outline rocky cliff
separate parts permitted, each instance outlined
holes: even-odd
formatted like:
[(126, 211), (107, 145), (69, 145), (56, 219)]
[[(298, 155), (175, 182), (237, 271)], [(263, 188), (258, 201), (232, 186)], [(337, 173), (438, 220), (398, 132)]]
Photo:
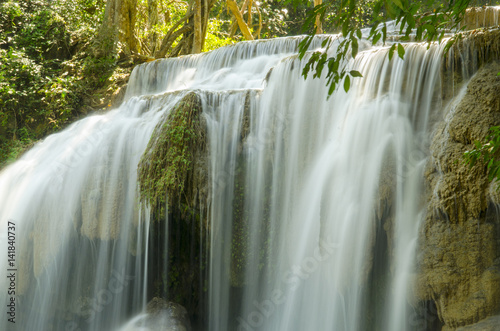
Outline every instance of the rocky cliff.
[[(468, 83), (449, 104), (445, 109), (444, 120), (437, 125), (433, 135), (428, 166), (425, 176), (428, 194), (427, 198), (428, 204), (427, 214), (420, 235), (420, 249), (418, 257), (419, 274), (417, 284), (417, 296), (422, 300), (433, 300), (436, 305), (439, 318), (444, 325), (442, 330), (490, 330), (485, 326), (461, 328), (470, 325), (490, 316), (500, 313), (500, 226), (498, 210), (495, 201), (496, 185), (488, 182), (485, 164), (481, 162), (470, 168), (464, 161), (463, 153), (474, 148), (473, 141), (485, 141), (490, 126), (500, 125), (500, 75), (500, 62), (493, 60), (498, 58), (498, 41), (498, 31), (472, 35), (468, 41), (456, 46), (475, 45), (461, 50), (468, 52), (475, 50), (471, 58), (476, 60), (475, 65), (485, 63)], [(464, 61), (464, 52), (460, 56), (463, 65), (472, 65)], [(479, 63), (477, 54), (481, 55)], [(492, 324), (486, 321), (484, 325)]]

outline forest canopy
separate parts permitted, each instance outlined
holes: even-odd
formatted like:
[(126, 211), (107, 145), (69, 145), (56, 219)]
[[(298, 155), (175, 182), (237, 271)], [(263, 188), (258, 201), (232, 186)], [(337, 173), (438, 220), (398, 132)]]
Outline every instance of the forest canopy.
[[(327, 68), (331, 92), (343, 80), (347, 90), (350, 78), (361, 76), (356, 72), (347, 72), (338, 64), (348, 56), (356, 56), (361, 28), (372, 27), (370, 38), (372, 42), (385, 41), (385, 21), (393, 18), (402, 23), (401, 33), (408, 37), (413, 28), (417, 30), (417, 38), (430, 41), (442, 38), (442, 33), (458, 22), (467, 7), (497, 3), (490, 1), (476, 1), (462, 0), (446, 2), (395, 0), (342, 0), (338, 1), (270, 0), (76, 0), (5, 0), (0, 3), (0, 165), (4, 164), (18, 157), (21, 152), (46, 135), (65, 127), (69, 123), (89, 112), (108, 108), (114, 99), (120, 99), (119, 88), (124, 85), (134, 65), (159, 58), (172, 57), (208, 51), (243, 40), (263, 39), (290, 35), (340, 32), (346, 37), (337, 56), (328, 58), (325, 52), (315, 52), (306, 66), (304, 74), (312, 70), (316, 76)], [(395, 45), (392, 50), (402, 57), (405, 51)], [(306, 38), (302, 50), (303, 57), (308, 42)]]

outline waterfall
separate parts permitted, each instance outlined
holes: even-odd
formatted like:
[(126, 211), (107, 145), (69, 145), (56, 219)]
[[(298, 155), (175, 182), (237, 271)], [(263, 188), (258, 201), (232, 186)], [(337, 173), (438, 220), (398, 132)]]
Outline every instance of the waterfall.
[[(387, 57), (389, 46), (362, 44), (358, 56), (345, 65), (362, 73), (364, 77), (354, 81), (348, 94), (340, 89), (328, 98), (325, 78), (303, 80), (301, 73), (304, 62), (296, 55), (301, 36), (255, 42), (244, 42), (207, 53), (175, 59), (159, 60), (136, 67), (131, 76), (125, 101), (118, 109), (88, 117), (43, 140), (0, 173), (0, 267), (15, 274), (16, 330), (116, 330), (142, 311), (148, 301), (148, 245), (151, 221), (148, 206), (141, 203), (138, 195), (137, 167), (155, 127), (189, 90), (199, 94), (207, 127), (209, 191), (206, 214), (209, 230), (206, 323), (204, 330), (413, 330), (411, 311), (412, 295), (410, 290), (419, 222), (424, 214), (423, 173), (428, 151), (428, 136), (441, 108), (440, 89), (442, 46), (407, 43), (405, 59)], [(8, 291), (11, 280), (2, 276), (0, 284), (3, 307), (6, 312), (12, 296)], [(15, 330), (4, 311), (0, 318), (1, 329)], [(309, 48), (319, 48), (323, 39), (336, 36), (318, 36)], [(8, 257), (8, 246), (15, 247), (15, 258)]]
[[(428, 146), (424, 137), (429, 134), (431, 113), (439, 99), (439, 70), (442, 58), (441, 48), (435, 44), (428, 51), (425, 44), (406, 45), (406, 58), (388, 61), (386, 48), (366, 49), (351, 65), (365, 76), (351, 87), (349, 93), (339, 90), (328, 99), (323, 80), (301, 79), (301, 66), (297, 57), (286, 58), (275, 66), (263, 90), (251, 97), (248, 109), (244, 109), (244, 94), (225, 96), (226, 100), (205, 101), (217, 105), (208, 113), (213, 186), (211, 220), (213, 229), (210, 283), (210, 330), (403, 330), (411, 327), (406, 315), (408, 282), (411, 276), (418, 226), (425, 206), (422, 197), (423, 172)], [(218, 174), (224, 170), (228, 173), (222, 188)], [(385, 271), (374, 264), (390, 260)], [(379, 298), (386, 298), (382, 309), (374, 306)], [(373, 258), (378, 249), (386, 256), (380, 260)], [(233, 301), (236, 296), (241, 305), (235, 308)], [(373, 287), (375, 277), (379, 284), (382, 288)], [(245, 115), (248, 128), (243, 127)], [(387, 231), (376, 231), (385, 226)]]

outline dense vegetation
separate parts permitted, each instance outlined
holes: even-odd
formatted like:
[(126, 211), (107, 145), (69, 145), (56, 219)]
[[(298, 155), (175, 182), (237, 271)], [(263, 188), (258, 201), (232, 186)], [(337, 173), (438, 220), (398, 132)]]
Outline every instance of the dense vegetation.
[[(335, 0), (310, 2), (302, 0), (242, 0), (237, 3), (233, 0), (187, 0), (8, 0), (0, 2), (0, 166), (14, 159), (34, 142), (55, 131), (89, 112), (110, 107), (113, 92), (126, 82), (128, 75), (135, 64), (157, 58), (176, 56), (211, 50), (240, 40), (266, 38), (303, 33), (313, 34), (315, 30), (328, 32), (341, 31), (346, 38), (337, 56), (328, 58), (324, 52), (314, 53), (303, 74), (311, 70), (318, 76), (326, 68), (332, 92), (342, 79), (344, 88), (349, 89), (350, 77), (362, 76), (356, 72), (346, 72), (341, 63), (347, 56), (356, 56), (361, 27), (372, 26), (370, 38), (375, 43), (386, 38), (385, 20), (396, 19), (403, 23), (400, 31), (407, 37), (412, 29), (417, 29), (417, 37), (426, 40), (441, 39), (443, 30), (457, 23), (468, 6), (487, 3), (491, 1), (474, 2), (463, 0), (446, 2), (395, 0)], [(403, 56), (404, 48), (395, 44), (392, 50)]]
[[(342, 0), (340, 1), (327, 1), (315, 7), (313, 15), (309, 15), (305, 21), (305, 29), (321, 29), (315, 16), (320, 17), (322, 22), (325, 18), (331, 17), (331, 27), (340, 32), (344, 37), (337, 49), (336, 55), (329, 57), (327, 51), (333, 44), (332, 40), (323, 42), (324, 49), (313, 53), (304, 68), (303, 73), (306, 78), (310, 71), (318, 78), (326, 68), (326, 76), (330, 95), (335, 90), (342, 80), (345, 91), (349, 90), (351, 78), (362, 77), (360, 73), (354, 70), (348, 71), (345, 64), (350, 57), (355, 58), (358, 52), (359, 42), (362, 37), (361, 28), (371, 27), (368, 38), (374, 45), (378, 42), (386, 43), (387, 37), (387, 21), (394, 20), (399, 26), (400, 42), (404, 42), (409, 40), (430, 42), (442, 40), (446, 32), (466, 29), (465, 25), (461, 24), (468, 8), (481, 5), (492, 4), (492, 1), (460, 0), (453, 0), (440, 2), (431, 0), (416, 1), (404, 0)], [(393, 56), (396, 50), (399, 57), (403, 58), (405, 53), (402, 43), (394, 43), (389, 50), (389, 59)], [(300, 55), (302, 59), (312, 39), (312, 35), (301, 44)], [(461, 34), (456, 32), (453, 37), (448, 40), (446, 47), (450, 48)], [(291, 0), (297, 6), (301, 5), (302, 0)], [(336, 13), (332, 18), (331, 13)]]
[[(77, 116), (86, 112), (86, 108), (79, 106), (85, 98), (99, 88), (112, 73), (116, 60), (111, 57), (96, 57), (88, 53), (89, 45), (102, 17), (103, 1), (94, 0), (76, 2), (56, 0), (51, 2), (39, 1), (7, 1), (0, 5), (0, 145), (0, 161), (14, 158), (23, 149), (34, 141), (49, 133), (59, 129)], [(86, 100), (87, 105), (93, 104)]]
[[(128, 53), (126, 45), (115, 37), (116, 31), (111, 30), (103, 23), (106, 19), (107, 0), (10, 0), (0, 2), (0, 165), (4, 164), (16, 158), (25, 149), (48, 134), (61, 129), (77, 118), (85, 115), (89, 112), (106, 108), (110, 105), (112, 92), (125, 82), (133, 66), (138, 63), (158, 58), (193, 53), (190, 49), (181, 50), (179, 44), (190, 37), (184, 33), (189, 30), (189, 17), (193, 2), (157, 0), (136, 0), (133, 35), (136, 46)], [(267, 1), (262, 3), (254, 3), (251, 29), (257, 38), (269, 38), (286, 35), (290, 31), (298, 33), (301, 19), (305, 17), (305, 6), (295, 10), (289, 5), (289, 12), (277, 1)], [(212, 1), (211, 10), (207, 23), (203, 51), (208, 51), (243, 39), (235, 27), (223, 1)], [(296, 11), (296, 17), (289, 14)]]

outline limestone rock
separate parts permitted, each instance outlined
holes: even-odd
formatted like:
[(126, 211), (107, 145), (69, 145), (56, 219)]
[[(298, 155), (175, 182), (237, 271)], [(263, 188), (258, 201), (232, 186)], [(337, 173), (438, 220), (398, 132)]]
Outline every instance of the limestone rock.
[(162, 331), (191, 331), (191, 326), (187, 310), (182, 305), (172, 302), (168, 302), (155, 296), (148, 304), (146, 308), (150, 321), (158, 321), (163, 323), (157, 323), (160, 328), (155, 329), (151, 329), (151, 331), (155, 330)]
[(492, 63), (483, 67), (468, 84), (466, 93), (457, 105), (451, 108), (445, 121), (437, 127), (431, 146), (431, 160), (426, 172), (429, 196), (429, 206), (424, 225), (421, 230), (421, 251), (418, 257), (418, 261), (421, 272), (418, 277), (416, 294), (423, 300), (434, 300), (437, 305), (439, 316), (448, 330), (472, 324), (484, 318), (498, 313), (500, 306), (500, 253), (498, 245), (500, 225), (491, 217), (487, 217), (491, 191), (484, 165), (480, 162), (470, 169), (462, 157), (464, 152), (473, 148), (472, 143), (476, 140), (485, 141), (489, 127), (500, 124), (500, 77), (496, 77), (500, 69), (500, 63)]
[(483, 27), (489, 27), (498, 25), (500, 21), (500, 8), (496, 7), (474, 7), (467, 10), (464, 18), (462, 23), (469, 30), (475, 29)]
[(190, 331), (191, 327), (187, 312), (185, 308), (179, 304), (172, 302), (168, 302), (161, 298), (155, 297), (148, 303), (145, 314), (141, 314), (135, 318), (125, 326), (120, 329), (120, 331)]
[(141, 195), (142, 199), (150, 203), (153, 210), (159, 205), (163, 205), (165, 194), (168, 195), (168, 202), (171, 207), (179, 203), (184, 203), (191, 207), (198, 206), (203, 209), (209, 190), (209, 177), (207, 168), (206, 127), (205, 119), (201, 116), (202, 104), (198, 94), (192, 92), (185, 95), (157, 125), (139, 164), (138, 171)]
[(483, 320), (475, 324), (469, 326), (458, 328), (457, 331), (498, 331), (500, 328), (500, 315), (496, 315), (498, 316), (493, 316)]

